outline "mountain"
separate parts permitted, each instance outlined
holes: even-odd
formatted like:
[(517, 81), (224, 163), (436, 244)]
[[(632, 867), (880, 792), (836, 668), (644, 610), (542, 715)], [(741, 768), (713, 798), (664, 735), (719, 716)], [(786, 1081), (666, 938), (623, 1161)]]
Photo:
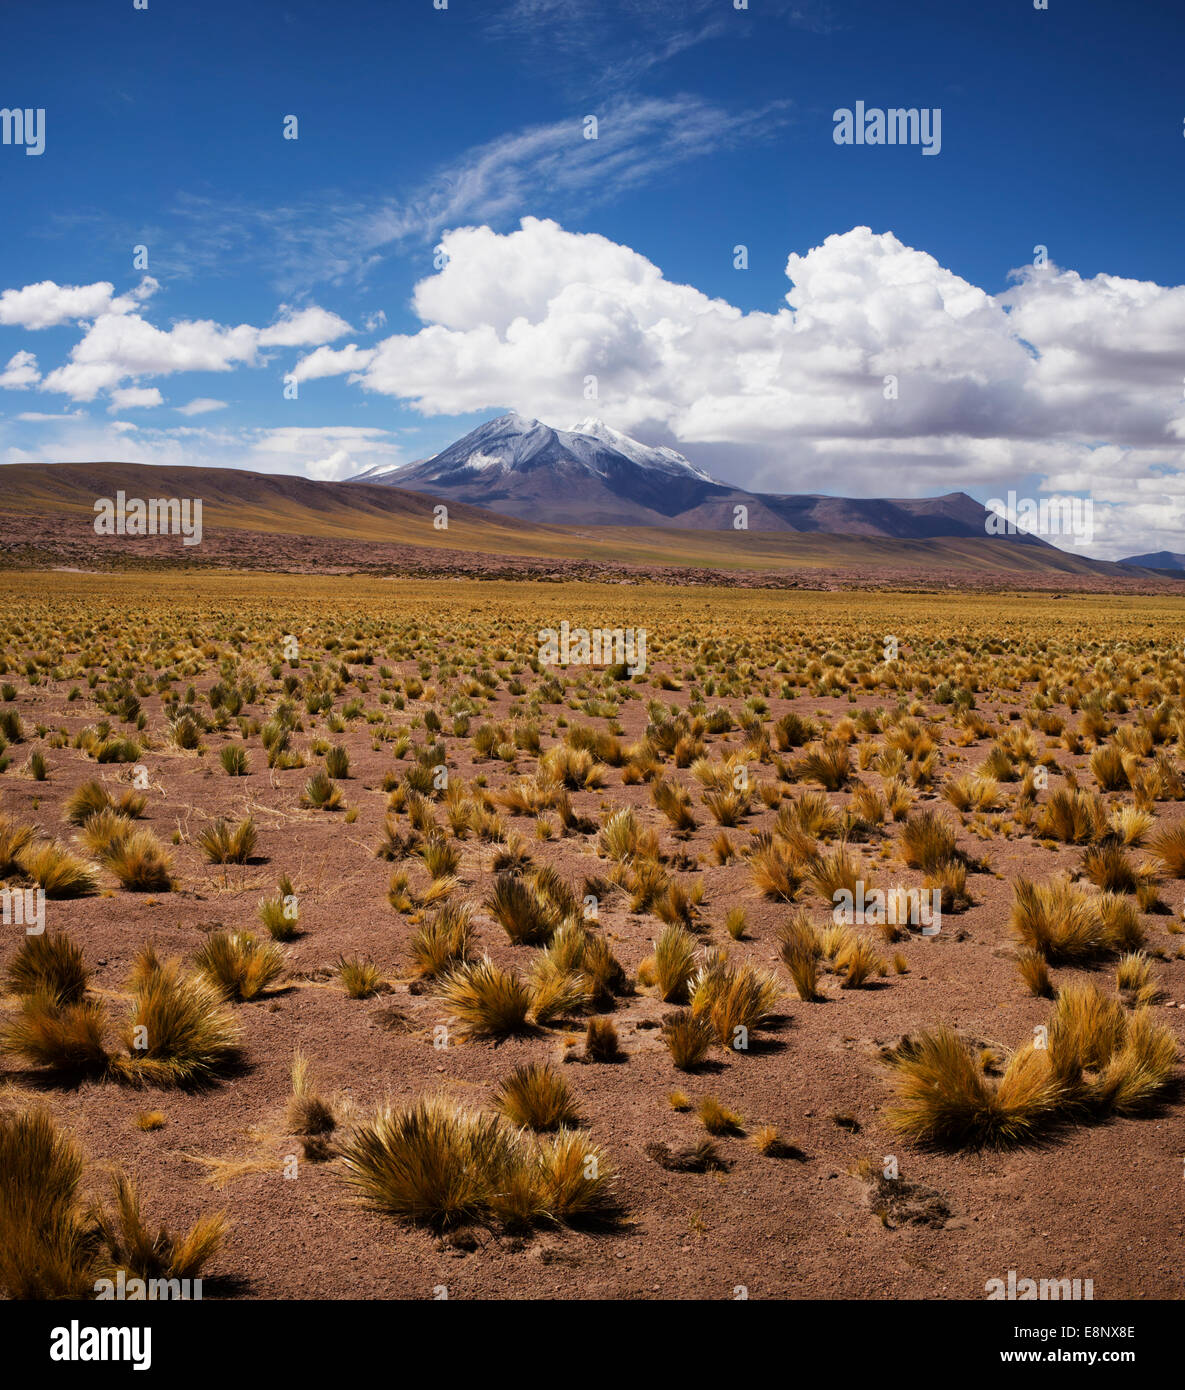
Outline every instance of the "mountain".
[(1124, 558), (1117, 563), (1121, 564), (1157, 570), (1165, 570), (1185, 573), (1185, 554), (1167, 551), (1160, 551)]
[[(484, 423), (435, 456), (406, 465), (370, 469), (350, 481), (410, 489), (536, 523), (587, 526), (641, 526), (695, 530), (733, 530), (737, 506), (747, 508), (747, 530), (911, 539), (946, 537), (985, 538), (987, 509), (958, 491), (937, 498), (855, 499), (816, 495), (754, 493), (716, 480), (674, 449), (644, 445), (596, 419), (585, 419), (564, 431), (512, 413)], [(1021, 534), (1010, 539), (1019, 544), (1046, 546), (1039, 538)]]
[(647, 447), (596, 420), (582, 420), (570, 430), (558, 430), (512, 413), (481, 425), (432, 458), (396, 468), (384, 467), (361, 473), (351, 482), (373, 482), (415, 490), (533, 521), (549, 523), (664, 525), (708, 502), (730, 498), (735, 490), (720, 484), (673, 449)]

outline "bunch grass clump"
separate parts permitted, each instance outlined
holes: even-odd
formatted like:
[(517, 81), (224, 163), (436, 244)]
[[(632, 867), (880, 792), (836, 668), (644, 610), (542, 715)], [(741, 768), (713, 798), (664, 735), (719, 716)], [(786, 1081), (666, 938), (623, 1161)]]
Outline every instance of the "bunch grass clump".
[(783, 989), (772, 973), (745, 963), (735, 963), (718, 956), (703, 963), (689, 986), (690, 1009), (693, 1015), (708, 1023), (720, 1045), (739, 1051), (748, 1050), (753, 1033), (773, 1016)]
[(183, 1086), (208, 1084), (227, 1073), (239, 1060), (239, 1029), (227, 1007), (223, 988), (202, 973), (184, 973), (178, 960), (161, 961), (150, 945), (141, 950), (132, 972), (133, 1001), (122, 1036), (128, 1055), (113, 1059), (121, 1078), (138, 1083)]
[(449, 970), (439, 981), (439, 998), (449, 1009), (464, 1033), (476, 1036), (503, 1036), (526, 1030), (532, 999), (530, 988), (515, 974), (504, 970), (485, 957), (479, 960), (462, 963)]
[(553, 1131), (563, 1127), (576, 1127), (579, 1123), (579, 1114), (568, 1082), (554, 1066), (544, 1063), (531, 1063), (517, 1067), (500, 1082), (495, 1095), (495, 1106), (511, 1124), (538, 1132)]
[(1128, 1011), (1120, 1000), (1103, 995), (1094, 983), (1073, 983), (1062, 986), (1045, 1030), (1011, 1055), (998, 1082), (985, 1073), (979, 1053), (945, 1025), (907, 1040), (887, 1058), (895, 1068), (896, 1103), (885, 1114), (889, 1126), (906, 1137), (928, 1144), (956, 1147), (1007, 1146), (1033, 1142), (1055, 1125), (1148, 1113), (1160, 1103), (1173, 1080), (1178, 1056), (1176, 1039), (1168, 1028), (1154, 1020), (1147, 1006)]
[(404, 1109), (386, 1109), (354, 1130), (341, 1149), (348, 1179), (368, 1203), (403, 1220), (442, 1229), (495, 1220), (511, 1228), (528, 1228), (546, 1221), (565, 1223), (611, 1219), (618, 1209), (615, 1171), (599, 1147), (579, 1131), (562, 1128), (551, 1137), (535, 1141), (500, 1118), (463, 1110), (444, 1098), (425, 1098)]
[(218, 986), (227, 998), (242, 1002), (255, 999), (280, 976), (284, 967), (284, 953), (272, 942), (258, 940), (252, 933), (219, 931), (210, 934), (194, 957), (194, 962), (198, 971)]
[(235, 826), (220, 817), (201, 829), (197, 837), (198, 843), (210, 863), (221, 864), (233, 863), (246, 864), (255, 850), (257, 839), (257, 829), (253, 818), (248, 816)]

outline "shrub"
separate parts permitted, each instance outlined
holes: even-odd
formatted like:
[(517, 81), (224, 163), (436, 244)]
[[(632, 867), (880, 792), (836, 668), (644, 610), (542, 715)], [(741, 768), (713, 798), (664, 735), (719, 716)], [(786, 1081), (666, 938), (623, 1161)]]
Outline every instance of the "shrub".
[(1023, 981), (1033, 996), (1050, 998), (1054, 997), (1054, 986), (1045, 956), (1038, 950), (1027, 948), (1018, 955), (1018, 969)]
[(1151, 841), (1149, 847), (1151, 853), (1160, 863), (1165, 874), (1173, 878), (1185, 878), (1185, 823), (1179, 822), (1170, 826), (1164, 826)]
[(292, 1081), (292, 1091), (287, 1110), (287, 1123), (293, 1133), (304, 1136), (324, 1135), (336, 1129), (336, 1119), (332, 1106), (318, 1094), (312, 1082), (310, 1066), (307, 1056), (298, 1048), (294, 1053), (291, 1073)]
[(324, 770), (319, 770), (307, 780), (300, 798), (300, 803), (303, 807), (327, 811), (339, 809), (343, 801), (343, 791)]
[(750, 865), (755, 883), (765, 897), (793, 903), (800, 895), (807, 876), (804, 865), (779, 841), (767, 835), (755, 837), (754, 846), (750, 855)]
[(1064, 1088), (1031, 1047), (1013, 1056), (997, 1087), (983, 1074), (971, 1049), (946, 1025), (908, 1040), (895, 1057), (897, 1102), (884, 1117), (891, 1128), (909, 1139), (935, 1145), (1005, 1145), (1031, 1140), (1064, 1100)]
[(502, 1080), (495, 1094), (495, 1106), (513, 1125), (541, 1132), (576, 1126), (580, 1121), (571, 1091), (565, 1078), (550, 1064), (533, 1063), (517, 1067)]
[(120, 1073), (130, 1081), (177, 1085), (201, 1084), (211, 1081), (229, 1069), (238, 1059), (238, 1028), (227, 1008), (222, 989), (203, 974), (183, 974), (178, 961), (160, 962), (150, 946), (141, 951), (132, 972), (133, 1002), (122, 1037), (129, 1055), (115, 1059)]
[(852, 933), (835, 957), (835, 968), (842, 976), (841, 989), (861, 988), (872, 975), (883, 975), (887, 973), (887, 967), (884, 961), (876, 952), (869, 938), (862, 934)]
[(413, 960), (421, 975), (431, 977), (442, 975), (456, 965), (467, 962), (472, 958), (475, 936), (472, 920), (472, 905), (465, 904), (446, 904), (429, 919), (419, 925), (410, 942), (410, 949)]
[(496, 1118), (467, 1113), (440, 1098), (424, 1099), (403, 1110), (383, 1109), (373, 1120), (357, 1127), (343, 1146), (342, 1155), (348, 1179), (372, 1205), (408, 1221), (447, 1228), (492, 1215), (495, 1194), (509, 1186), (509, 1179), (524, 1172), (523, 1143)]
[(106, 1070), (109, 1058), (103, 1040), (106, 1024), (106, 1011), (99, 1001), (86, 998), (67, 1003), (61, 1001), (48, 989), (21, 996), (19, 1012), (6, 1025), (0, 1038), (3, 1050), (20, 1056), (33, 1065), (72, 1075), (99, 1074)]
[(419, 850), (425, 866), (434, 881), (454, 874), (461, 860), (461, 851), (457, 845), (446, 840), (438, 834), (425, 838)]
[(793, 765), (793, 774), (800, 780), (818, 781), (826, 790), (835, 791), (846, 787), (851, 775), (850, 755), (846, 743), (826, 742), (815, 749), (805, 752)]
[(655, 804), (678, 834), (688, 834), (696, 828), (697, 822), (691, 807), (690, 794), (681, 786), (659, 779), (651, 785), (651, 795)]
[(735, 964), (720, 957), (706, 961), (689, 985), (690, 1011), (709, 1024), (721, 1046), (743, 1051), (748, 1048), (750, 1035), (770, 1018), (783, 991), (774, 974), (745, 963)]
[(542, 1143), (536, 1160), (539, 1210), (554, 1221), (564, 1223), (613, 1221), (620, 1209), (616, 1193), (616, 1173), (602, 1149), (579, 1131), (562, 1129), (558, 1134)]
[(281, 880), (278, 893), (274, 896), (261, 899), (257, 911), (260, 921), (273, 940), (287, 941), (296, 937), (299, 930), (299, 907), (291, 881), (286, 876)]
[(141, 1215), (139, 1194), (134, 1184), (119, 1172), (113, 1178), (115, 1212), (100, 1211), (99, 1224), (107, 1249), (103, 1277), (111, 1278), (121, 1270), (127, 1279), (195, 1279), (222, 1247), (229, 1224), (222, 1212), (202, 1215), (182, 1238), (173, 1237), (164, 1226), (150, 1226)]
[(61, 1004), (77, 1003), (85, 995), (90, 974), (81, 950), (67, 933), (47, 933), (26, 935), (6, 968), (5, 980), (13, 993), (22, 994), (46, 993)]
[(118, 878), (123, 889), (134, 892), (170, 891), (173, 887), (170, 871), (170, 854), (149, 829), (140, 829), (114, 839), (102, 857), (103, 865)]
[(817, 932), (802, 913), (797, 913), (779, 929), (780, 956), (790, 975), (800, 999), (811, 1002), (820, 998), (818, 987), (819, 965), (822, 954), (822, 948)]
[(603, 1018), (590, 1018), (586, 1030), (584, 1056), (592, 1062), (604, 1063), (616, 1061), (622, 1056), (616, 1027), (611, 1019)]
[(1121, 892), (1134, 892), (1138, 884), (1137, 875), (1122, 846), (1114, 843), (1088, 846), (1083, 857), (1083, 872), (1090, 881), (1102, 889)]
[(1041, 886), (1019, 877), (1014, 884), (1014, 902), (1010, 924), (1013, 933), (1022, 947), (1041, 953), (1047, 961), (1071, 963), (1089, 961), (1114, 950), (1114, 937), (1103, 918), (1098, 899), (1063, 878)]
[(697, 1108), (697, 1114), (708, 1133), (714, 1136), (735, 1135), (742, 1132), (742, 1122), (741, 1117), (721, 1104), (714, 1096), (703, 1096)]
[(500, 968), (486, 957), (479, 961), (463, 963), (450, 970), (440, 981), (440, 999), (451, 1011), (464, 1032), (474, 1035), (500, 1036), (523, 1031), (532, 1002), (530, 990), (517, 976)]
[(517, 944), (536, 944), (550, 939), (559, 923), (551, 906), (521, 878), (510, 874), (498, 874), (493, 890), (483, 904), (492, 917), (503, 927), (511, 941)]
[(1122, 750), (1114, 745), (1102, 745), (1094, 750), (1090, 757), (1090, 769), (1102, 791), (1114, 791), (1126, 789), (1129, 785)]
[(931, 873), (955, 856), (957, 843), (954, 830), (948, 822), (931, 810), (926, 810), (907, 820), (903, 828), (901, 842), (904, 862), (909, 866)]
[(662, 1037), (676, 1067), (681, 1070), (692, 1070), (704, 1060), (713, 1041), (713, 1034), (708, 1022), (687, 1008), (668, 1015), (662, 1026)]
[(49, 899), (70, 899), (94, 895), (98, 890), (97, 869), (54, 842), (45, 842), (20, 853), (20, 868), (42, 888)]
[(58, 1129), (47, 1111), (33, 1110), (15, 1113), (0, 1112), (0, 1286), (10, 1299), (80, 1299), (93, 1295), (94, 1265), (101, 1249), (101, 1231), (93, 1215), (82, 1204), (79, 1194), (84, 1158), (74, 1138)]
[(278, 978), (284, 967), (284, 955), (272, 942), (259, 942), (252, 933), (219, 931), (210, 934), (194, 957), (196, 969), (216, 984), (228, 998), (240, 1001), (252, 1000)]
[(337, 960), (337, 972), (348, 997), (355, 999), (362, 999), (374, 995), (383, 983), (381, 973), (373, 963), (356, 956), (347, 958), (343, 956)]
[(211, 863), (220, 864), (233, 863), (246, 864), (256, 848), (257, 830), (253, 818), (249, 816), (234, 826), (221, 817), (204, 827), (197, 836), (198, 843)]
[(690, 933), (677, 923), (664, 928), (655, 945), (654, 964), (654, 975), (660, 999), (666, 1002), (682, 1002), (686, 1000), (688, 985), (694, 973), (695, 940)]
[(247, 776), (250, 770), (248, 754), (245, 749), (235, 744), (228, 744), (222, 748), (219, 755), (221, 766), (228, 775), (234, 777)]
[(1106, 826), (1106, 807), (1099, 795), (1068, 788), (1062, 788), (1053, 792), (1038, 813), (1036, 832), (1039, 838), (1048, 838), (1071, 844), (1088, 844), (1099, 838)]
[(36, 831), (32, 825), (21, 826), (4, 813), (0, 813), (0, 878), (6, 878), (15, 873), (21, 871), (21, 856), (35, 840)]
[(88, 817), (82, 826), (81, 839), (89, 851), (101, 857), (107, 854), (120, 842), (127, 839), (133, 832), (133, 825), (129, 818), (120, 814), (109, 806)]

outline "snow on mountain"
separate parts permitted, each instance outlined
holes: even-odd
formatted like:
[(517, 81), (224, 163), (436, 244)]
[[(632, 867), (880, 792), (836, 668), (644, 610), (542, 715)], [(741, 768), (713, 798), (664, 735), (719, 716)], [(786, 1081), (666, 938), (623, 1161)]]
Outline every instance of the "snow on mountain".
[(582, 420), (569, 430), (555, 429), (539, 421), (512, 413), (484, 423), (432, 458), (403, 465), (381, 465), (357, 475), (355, 480), (389, 480), (400, 485), (470, 480), (477, 474), (488, 479), (499, 475), (531, 473), (544, 468), (562, 474), (580, 472), (605, 480), (638, 473), (695, 480), (711, 484), (711, 477), (676, 451), (665, 447), (649, 447), (595, 419)]

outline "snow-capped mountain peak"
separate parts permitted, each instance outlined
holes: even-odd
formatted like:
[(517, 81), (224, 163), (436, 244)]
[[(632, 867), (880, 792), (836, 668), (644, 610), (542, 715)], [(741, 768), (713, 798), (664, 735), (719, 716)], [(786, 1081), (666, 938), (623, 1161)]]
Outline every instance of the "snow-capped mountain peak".
[(359, 480), (389, 480), (402, 486), (525, 475), (553, 474), (559, 480), (582, 475), (626, 484), (630, 479), (681, 480), (712, 484), (710, 476), (672, 448), (647, 446), (593, 417), (580, 421), (570, 430), (557, 430), (538, 420), (512, 412), (482, 424), (432, 458), (396, 467), (384, 465), (357, 476)]
[(643, 467), (675, 468), (687, 471), (703, 481), (712, 481), (709, 474), (692, 463), (680, 453), (667, 447), (643, 445), (629, 436), (614, 429), (598, 418), (589, 417), (574, 424), (567, 433), (581, 435), (598, 440)]

